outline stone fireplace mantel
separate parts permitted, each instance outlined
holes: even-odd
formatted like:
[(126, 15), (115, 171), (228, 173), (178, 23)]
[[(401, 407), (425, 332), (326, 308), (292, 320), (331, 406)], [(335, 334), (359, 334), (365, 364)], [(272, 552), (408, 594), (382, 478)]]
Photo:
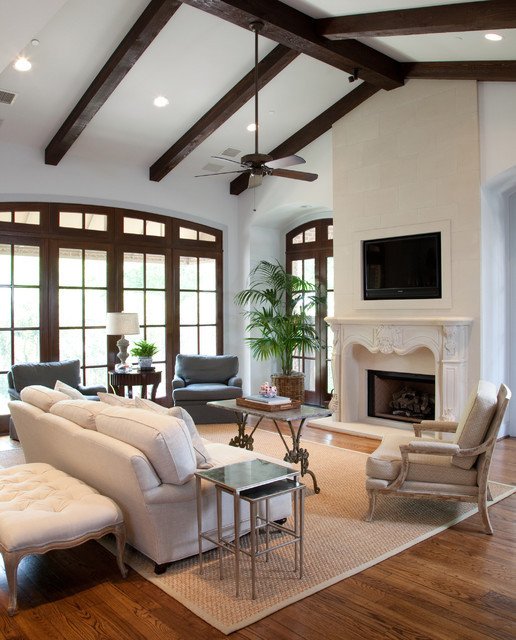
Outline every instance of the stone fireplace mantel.
[(469, 336), (472, 319), (461, 317), (405, 317), (331, 317), (325, 318), (334, 334), (332, 361), (334, 392), (330, 407), (333, 412), (332, 419), (324, 419), (324, 424), (314, 425), (346, 432), (345, 424), (370, 423), (366, 416), (366, 400), (360, 389), (364, 386), (361, 379), (365, 374), (359, 351), (354, 348), (358, 344), (372, 354), (395, 354), (402, 357), (427, 348), (433, 356), (435, 373), (436, 395), (435, 402), (436, 416), (454, 420), (460, 415), (466, 401), (468, 390), (468, 354)]

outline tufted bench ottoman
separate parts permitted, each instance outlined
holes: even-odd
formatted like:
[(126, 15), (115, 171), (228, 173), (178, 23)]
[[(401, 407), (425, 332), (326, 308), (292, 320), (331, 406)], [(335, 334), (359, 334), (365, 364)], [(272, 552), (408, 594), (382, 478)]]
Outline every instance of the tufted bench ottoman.
[(116, 535), (117, 549), (117, 560), (121, 573), (125, 578), (126, 570), (123, 561), (125, 542), (125, 530), (121, 511), (114, 502), (82, 482), (44, 463), (30, 463), (0, 470), (0, 552), (3, 556), (9, 590), (8, 614), (14, 615), (17, 607), (17, 570), (20, 560), (29, 554), (42, 554), (54, 549), (71, 548), (91, 539), (98, 539), (109, 533)]

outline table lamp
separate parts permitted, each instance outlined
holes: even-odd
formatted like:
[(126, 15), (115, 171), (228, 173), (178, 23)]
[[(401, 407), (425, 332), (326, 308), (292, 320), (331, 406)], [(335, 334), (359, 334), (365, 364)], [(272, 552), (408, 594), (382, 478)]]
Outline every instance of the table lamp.
[(107, 314), (106, 331), (107, 335), (121, 335), (121, 338), (116, 343), (119, 350), (117, 356), (120, 361), (115, 367), (115, 371), (120, 372), (126, 372), (131, 371), (131, 365), (125, 363), (129, 355), (127, 349), (129, 345), (129, 341), (124, 337), (127, 335), (138, 335), (140, 332), (138, 317), (138, 313), (120, 312), (112, 312)]

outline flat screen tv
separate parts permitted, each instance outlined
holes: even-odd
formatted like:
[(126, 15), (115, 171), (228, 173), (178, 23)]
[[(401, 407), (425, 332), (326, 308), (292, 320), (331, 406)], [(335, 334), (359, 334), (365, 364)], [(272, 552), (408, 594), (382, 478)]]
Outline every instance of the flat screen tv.
[(364, 300), (409, 299), (422, 299), (441, 298), (441, 233), (432, 233), (368, 240), (363, 243)]

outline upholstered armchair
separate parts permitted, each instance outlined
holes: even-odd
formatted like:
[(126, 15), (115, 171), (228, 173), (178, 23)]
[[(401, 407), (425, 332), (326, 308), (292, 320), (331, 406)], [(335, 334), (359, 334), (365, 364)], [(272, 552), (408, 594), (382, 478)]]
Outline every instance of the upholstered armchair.
[(234, 399), (242, 396), (242, 380), (238, 375), (239, 363), (237, 357), (225, 355), (215, 356), (192, 355), (178, 354), (176, 358), (175, 373), (172, 384), (174, 405), (183, 407), (192, 417), (196, 423), (222, 423), (231, 421), (232, 412), (207, 405), (207, 401)]
[[(366, 466), (366, 487), (369, 497), (369, 510), (366, 516), (367, 522), (372, 520), (378, 494), (471, 502), (477, 502), (485, 530), (489, 535), (493, 532), (487, 510), (487, 500), (491, 500), (488, 482), (489, 468), (498, 433), (512, 392), (503, 383), (497, 392), (494, 384), (481, 380), (470, 396), (466, 407), (459, 422), (424, 421), (414, 426), (415, 436), (404, 434), (384, 437), (380, 446), (368, 459)], [(439, 434), (454, 433), (451, 441), (442, 440)], [(434, 437), (422, 436), (424, 431), (434, 431)]]
[[(13, 365), (7, 374), (8, 388), (8, 393), (11, 400), (19, 400), (21, 390), (27, 386), (34, 385), (42, 385), (53, 389), (58, 380), (72, 387), (84, 395), (86, 399), (99, 401), (97, 392), (106, 392), (106, 388), (101, 385), (87, 387), (80, 384), (80, 360), (65, 360), (64, 361), (33, 363), (22, 363)], [(14, 426), (11, 420), (10, 425), (10, 434), (13, 439), (18, 439)]]

